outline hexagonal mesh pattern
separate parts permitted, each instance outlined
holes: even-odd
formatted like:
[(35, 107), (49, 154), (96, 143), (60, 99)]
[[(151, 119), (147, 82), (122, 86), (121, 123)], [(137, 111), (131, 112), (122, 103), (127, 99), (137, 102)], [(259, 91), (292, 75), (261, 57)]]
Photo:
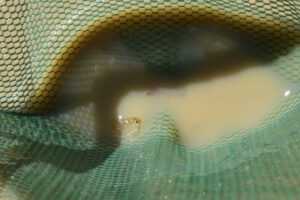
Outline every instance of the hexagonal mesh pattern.
[[(300, 4), (296, 1), (259, 0), (241, 1), (182, 1), (178, 0), (162, 1), (70, 1), (0, 0), (0, 159), (0, 199), (201, 199), (296, 199), (300, 194), (300, 164), (299, 160), (300, 140), (300, 89), (299, 8)], [(185, 70), (176, 65), (179, 53), (184, 46), (177, 45), (190, 27), (202, 27), (209, 24), (248, 40), (259, 58), (271, 63), (270, 68), (293, 85), (293, 93), (264, 121), (255, 129), (239, 131), (221, 139), (215, 144), (200, 150), (190, 150), (178, 143), (176, 125), (169, 116), (162, 114), (156, 117), (149, 132), (130, 145), (98, 147), (92, 136), (94, 131), (93, 104), (85, 104), (65, 113), (59, 114), (52, 112), (61, 98), (72, 99), (88, 94), (91, 90), (95, 78), (107, 72), (118, 69), (124, 72), (148, 67), (162, 73), (172, 74)], [(111, 34), (123, 43), (109, 42), (101, 48), (95, 44), (105, 44)]]

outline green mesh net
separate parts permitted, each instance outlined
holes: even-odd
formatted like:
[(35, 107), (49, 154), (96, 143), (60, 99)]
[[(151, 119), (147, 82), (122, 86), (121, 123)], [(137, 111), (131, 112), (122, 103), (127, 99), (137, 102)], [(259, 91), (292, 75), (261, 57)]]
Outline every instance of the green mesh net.
[[(0, 199), (150, 199), (298, 199), (300, 195), (300, 80), (299, 15), (300, 3), (295, 1), (260, 0), (240, 1), (183, 1), (177, 0), (163, 1), (70, 1), (0, 0), (0, 173)], [(247, 39), (252, 45), (258, 57), (268, 62), (272, 70), (292, 85), (292, 91), (269, 116), (256, 127), (234, 132), (211, 145), (196, 149), (190, 149), (180, 143), (172, 116), (162, 113), (156, 116), (149, 130), (132, 142), (119, 144), (106, 144), (93, 137), (95, 119), (89, 101), (65, 111), (60, 108), (72, 103), (72, 99), (85, 96), (91, 92), (95, 78), (114, 70), (120, 70), (124, 73), (129, 70), (138, 70), (142, 67), (150, 67), (163, 74), (181, 73), (187, 70), (175, 64), (182, 61), (180, 56), (188, 45), (180, 45), (180, 39), (189, 36), (190, 27), (207, 27), (208, 24)], [(109, 39), (110, 34), (122, 41), (122, 45)], [(213, 39), (224, 40), (216, 34)], [(136, 52), (134, 57), (129, 51)]]

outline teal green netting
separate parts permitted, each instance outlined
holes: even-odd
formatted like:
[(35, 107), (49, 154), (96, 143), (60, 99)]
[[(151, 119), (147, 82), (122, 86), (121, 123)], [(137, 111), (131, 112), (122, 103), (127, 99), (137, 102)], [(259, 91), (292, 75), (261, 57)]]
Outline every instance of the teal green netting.
[[(300, 92), (299, 5), (298, 1), (185, 1), (94, 1), (13, 1), (0, 1), (0, 110), (0, 199), (123, 199), (272, 199), (297, 199), (300, 195)], [(46, 114), (40, 115), (50, 109), (65, 73), (70, 67), (74, 67), (66, 79), (70, 81), (62, 87), (63, 95), (77, 95), (88, 91), (94, 76), (108, 70), (115, 65), (105, 66), (97, 71), (93, 71), (94, 63), (105, 63), (110, 55), (92, 55), (86, 60), (72, 64), (85, 42), (103, 30), (112, 30), (125, 39), (130, 47), (138, 52), (142, 61), (168, 72), (173, 70), (172, 61), (176, 52), (170, 45), (168, 34), (172, 35), (175, 27), (193, 23), (199, 24), (210, 22), (249, 36), (257, 47), (260, 56), (273, 60), (269, 67), (292, 85), (291, 95), (282, 102), (267, 119), (251, 129), (237, 131), (209, 146), (197, 150), (187, 148), (180, 143), (172, 117), (162, 113), (154, 119), (150, 129), (135, 141), (117, 146), (98, 146), (92, 136), (86, 133), (92, 132), (88, 107), (84, 107), (79, 113), (75, 112), (61, 118)], [(123, 47), (117, 47), (111, 53), (122, 54), (118, 61), (123, 63), (123, 68), (139, 67), (141, 61), (121, 53)], [(129, 35), (138, 28), (143, 35)], [(161, 27), (167, 27), (163, 33), (159, 32)]]

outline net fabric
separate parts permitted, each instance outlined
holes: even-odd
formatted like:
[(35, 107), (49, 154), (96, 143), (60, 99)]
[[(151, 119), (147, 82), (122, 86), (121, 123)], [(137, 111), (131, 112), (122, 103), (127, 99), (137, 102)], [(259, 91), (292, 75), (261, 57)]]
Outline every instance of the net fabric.
[[(300, 144), (299, 139), (300, 118), (299, 67), (299, 3), (295, 1), (232, 1), (224, 3), (223, 1), (99, 1), (63, 1), (49, 2), (48, 1), (0, 1), (0, 40), (1, 44), (0, 65), (0, 106), (1, 110), (0, 119), (0, 199), (183, 199), (258, 199), (268, 199), (279, 198), (296, 199), (300, 192), (299, 188), (300, 164), (298, 160)], [(282, 77), (295, 85), (293, 93), (264, 121), (257, 128), (238, 131), (225, 138), (221, 138), (216, 144), (197, 150), (191, 150), (181, 145), (171, 116), (161, 114), (154, 119), (150, 130), (132, 143), (113, 147), (99, 147), (87, 132), (92, 132), (91, 104), (86, 105), (65, 115), (55, 116), (46, 114), (51, 108), (55, 101), (63, 79), (69, 79), (69, 84), (62, 87), (63, 94), (72, 95), (89, 91), (91, 77), (120, 66), (116, 64), (107, 65), (107, 60), (114, 55), (121, 55), (117, 63), (122, 63), (123, 69), (140, 67), (140, 60), (152, 66), (168, 72), (172, 72), (172, 61), (175, 53), (169, 45), (173, 42), (177, 28), (189, 24), (199, 24), (213, 22), (223, 27), (251, 37), (262, 57), (269, 59), (274, 59), (271, 68)], [(95, 49), (94, 54), (79, 55), (80, 51), (92, 38), (108, 30), (117, 33), (131, 48), (140, 52), (138, 60), (127, 55), (122, 47), (116, 45), (109, 53), (100, 57)], [(104, 67), (93, 71), (94, 62)], [(78, 55), (82, 62), (72, 62)], [(71, 76), (64, 76), (69, 69)]]

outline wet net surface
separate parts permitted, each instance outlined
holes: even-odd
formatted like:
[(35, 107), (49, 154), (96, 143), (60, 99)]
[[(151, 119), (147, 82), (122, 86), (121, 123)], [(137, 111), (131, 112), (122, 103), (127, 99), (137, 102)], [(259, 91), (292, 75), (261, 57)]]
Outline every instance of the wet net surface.
[[(299, 3), (295, 1), (196, 1), (95, 1), (59, 1), (53, 2), (21, 1), (0, 1), (0, 111), (0, 199), (202, 199), (297, 199), (300, 192), (300, 163), (299, 159), (300, 143), (300, 102), (299, 83), (300, 79), (299, 22)], [(175, 60), (184, 46), (180, 46), (180, 37), (184, 37), (189, 27), (200, 27), (204, 24), (213, 24), (250, 40), (260, 58), (270, 61), (270, 68), (293, 86), (291, 93), (260, 125), (251, 129), (236, 131), (212, 145), (196, 150), (187, 148), (180, 143), (172, 117), (162, 113), (154, 119), (150, 129), (133, 142), (116, 145), (99, 145), (93, 136), (93, 123), (92, 104), (87, 103), (57, 115), (53, 113), (59, 95), (70, 98), (90, 92), (94, 79), (111, 70), (130, 70), (148, 66), (163, 73), (171, 74), (178, 70)], [(107, 33), (114, 33), (124, 43), (108, 43), (108, 49), (95, 47), (85, 53), (80, 52), (91, 42)], [(127, 49), (136, 53), (132, 56)]]

